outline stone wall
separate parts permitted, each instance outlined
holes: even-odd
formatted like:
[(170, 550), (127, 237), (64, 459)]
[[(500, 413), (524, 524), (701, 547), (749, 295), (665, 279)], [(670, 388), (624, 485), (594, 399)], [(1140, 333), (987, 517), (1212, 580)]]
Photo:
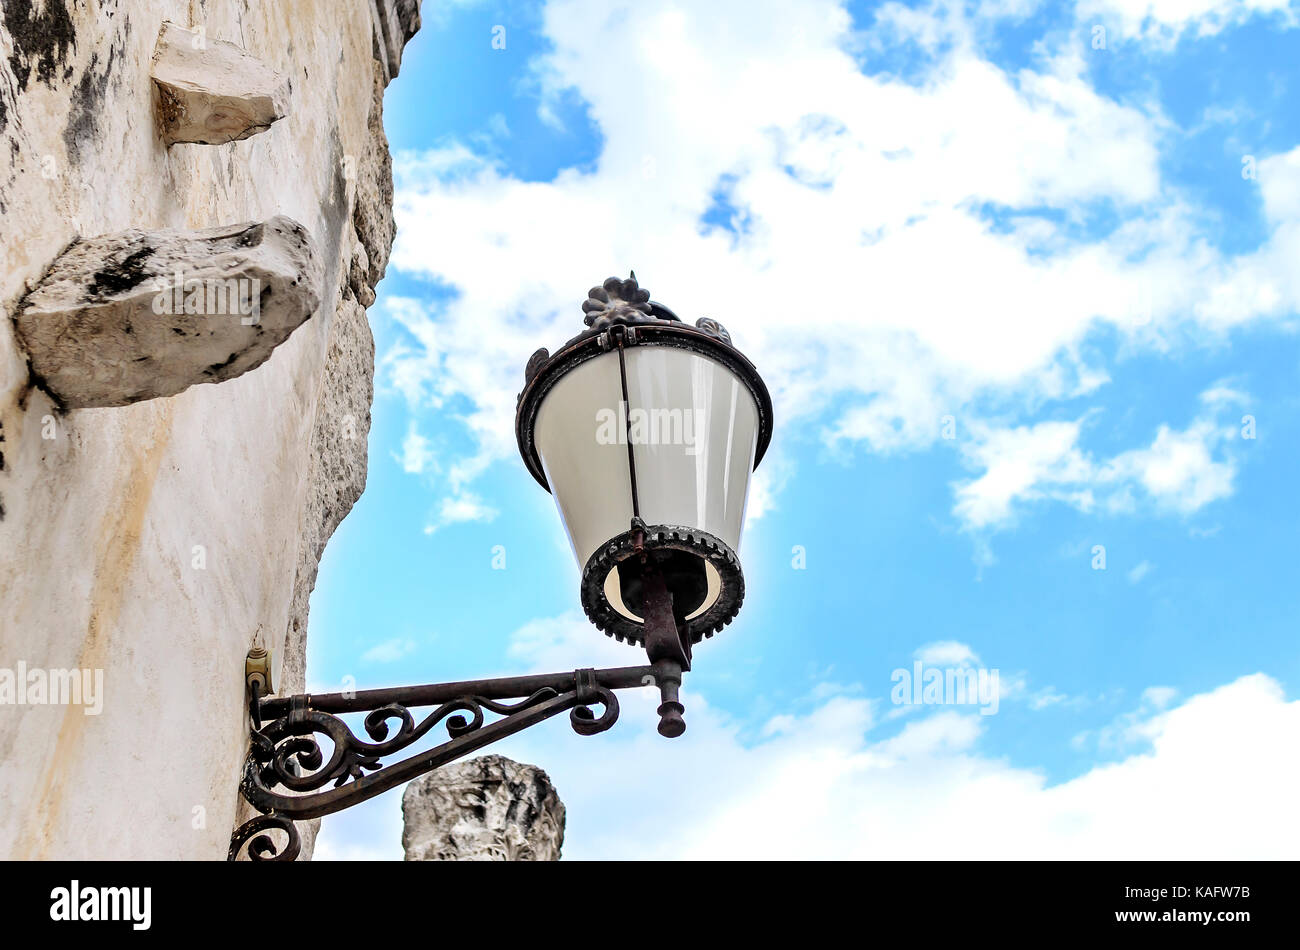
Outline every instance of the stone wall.
[[(83, 705), (0, 704), (0, 858), (223, 858), (242, 807), (237, 789), (247, 742), (243, 673), (244, 654), (256, 643), (274, 651), (277, 693), (303, 689), (308, 599), (325, 542), (364, 488), (374, 349), (366, 316), (393, 240), (391, 171), (381, 118), (382, 90), (397, 73), (403, 45), (419, 26), (418, 0), (39, 0), (5, 0), (0, 25), (0, 280), (0, 660), (0, 670), (103, 670), (103, 711), (91, 716)], [(84, 315), (76, 313), (52, 358), (65, 364), (56, 384), (30, 368), (39, 339), (22, 337), (15, 322), (63, 252), (129, 229), (190, 231), (278, 217), (301, 224), (318, 259), (314, 311), (257, 365), (221, 382), (202, 381), (167, 397), (133, 399), (111, 408), (72, 408), (78, 361), (104, 355), (97, 346), (67, 347)], [(226, 144), (168, 143), (166, 101), (152, 75), (161, 28), (168, 22), (215, 42), (234, 44), (287, 82), (282, 117)], [(158, 358), (157, 375), (184, 362), (183, 342), (177, 354)], [(251, 113), (280, 107), (250, 100)], [(114, 327), (118, 340), (134, 337), (131, 328)]]

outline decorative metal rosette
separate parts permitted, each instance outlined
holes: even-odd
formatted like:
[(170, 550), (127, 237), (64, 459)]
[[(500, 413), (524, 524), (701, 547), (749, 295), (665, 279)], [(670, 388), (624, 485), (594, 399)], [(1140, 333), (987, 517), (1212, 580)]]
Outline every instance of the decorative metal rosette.
[(636, 323), (659, 318), (653, 314), (648, 291), (640, 288), (633, 272), (624, 281), (614, 277), (607, 278), (601, 286), (591, 288), (582, 306), (585, 315), (584, 324), (597, 330), (603, 330), (616, 321), (624, 323)]
[[(648, 291), (640, 287), (633, 271), (627, 279), (607, 278), (602, 285), (589, 289), (587, 299), (583, 302), (584, 322), (590, 329), (566, 342), (566, 348), (603, 333), (614, 326), (640, 327), (650, 325), (674, 325), (678, 327), (689, 327), (674, 312), (664, 305), (652, 300)], [(705, 317), (696, 321), (695, 329), (729, 346), (733, 345), (729, 332), (716, 320)], [(530, 381), (551, 358), (549, 350), (543, 346), (533, 353), (525, 366), (525, 381)]]
[[(720, 631), (735, 618), (743, 602), (745, 589), (743, 575), (737, 555), (725, 542), (709, 533), (695, 528), (659, 525), (645, 527), (642, 542), (643, 551), (676, 550), (698, 556), (716, 569), (721, 581), (721, 590), (717, 600), (702, 613), (683, 624), (692, 644), (696, 644)], [(605, 580), (611, 570), (622, 562), (640, 554), (636, 548), (637, 531), (629, 531), (606, 542), (589, 559), (582, 573), (581, 598), (586, 615), (597, 628), (621, 642), (643, 646), (645, 638), (643, 626), (619, 613), (609, 605), (603, 594)]]

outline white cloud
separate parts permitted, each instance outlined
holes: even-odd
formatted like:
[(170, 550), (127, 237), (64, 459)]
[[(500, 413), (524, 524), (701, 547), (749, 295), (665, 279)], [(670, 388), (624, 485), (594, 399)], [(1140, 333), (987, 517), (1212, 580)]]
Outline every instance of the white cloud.
[(445, 182), (474, 176), (495, 166), (495, 162), (486, 156), (462, 143), (454, 141), (442, 147), (418, 151), (405, 149), (397, 151), (394, 156), (394, 169), (395, 183), (398, 188), (408, 190), (435, 187)]
[[(569, 808), (569, 858), (838, 858), (1019, 857), (1140, 858), (1283, 857), (1300, 845), (1300, 819), (1287, 798), (1300, 775), (1300, 753), (1291, 739), (1300, 725), (1300, 702), (1287, 702), (1277, 682), (1255, 674), (1173, 706), (1169, 690), (1150, 689), (1125, 725), (1130, 752), (1064, 783), (1050, 786), (1041, 774), (980, 751), (981, 733), (998, 728), (1000, 720), (946, 710), (911, 720), (896, 735), (876, 738), (879, 722), (868, 697), (838, 695), (802, 714), (784, 713), (778, 726), (754, 738), (686, 685), (687, 735), (670, 742), (653, 733), (655, 699), (646, 691), (624, 693), (622, 719), (612, 732), (588, 739), (565, 735), (565, 730), (527, 732), (516, 757), (543, 764)], [(548, 635), (519, 638), (516, 659), (542, 661), (530, 668), (566, 668), (561, 660), (587, 654), (601, 639), (577, 618), (549, 623)]]
[[(1013, 513), (1013, 503), (1020, 499), (1041, 498), (1049, 491), (1048, 486), (1079, 485), (1091, 478), (1092, 465), (1076, 446), (1080, 431), (1081, 422), (1045, 422), (1029, 427), (982, 431), (981, 436), (964, 450), (970, 464), (984, 469), (983, 475), (957, 488), (954, 514), (968, 527), (981, 528), (1010, 521)], [(1072, 493), (1054, 486), (1050, 491), (1058, 496)], [(1073, 495), (1081, 501), (1085, 497), (1076, 490)]]
[(1150, 573), (1154, 566), (1147, 560), (1143, 560), (1127, 572), (1127, 578), (1131, 584), (1137, 584)]
[(1200, 394), (1200, 399), (1205, 405), (1215, 409), (1249, 404), (1250, 396), (1236, 388), (1227, 380), (1221, 380)]
[(777, 498), (782, 490), (794, 473), (795, 467), (793, 460), (774, 452), (765, 458), (760, 468), (755, 471), (752, 477), (747, 501), (745, 525), (755, 521), (778, 507)]
[[(621, 718), (613, 730), (591, 738), (573, 735), (562, 718), (506, 741), (492, 750), (546, 768), (568, 809), (565, 854), (570, 859), (923, 858), (1243, 859), (1288, 857), (1300, 846), (1300, 816), (1289, 799), (1300, 778), (1300, 754), (1293, 739), (1300, 727), (1300, 701), (1287, 702), (1278, 682), (1256, 673), (1174, 705), (1175, 692), (1160, 686), (1146, 691), (1138, 708), (1115, 721), (1101, 743), (1120, 756), (1059, 784), (1049, 784), (1041, 772), (980, 751), (983, 733), (1000, 727), (1000, 719), (946, 710), (909, 719), (894, 735), (875, 735), (885, 724), (873, 712), (878, 701), (861, 694), (836, 694), (801, 712), (785, 712), (754, 731), (718, 711), (686, 681), (683, 694), (689, 731), (676, 741), (655, 734), (657, 698), (647, 689), (621, 692)], [(599, 635), (576, 614), (529, 623), (512, 638), (512, 657), (529, 672), (633, 663), (634, 651)], [(326, 818), (319, 857), (400, 857), (400, 816), (394, 803)]]
[(1217, 34), (1227, 27), (1240, 24), (1255, 16), (1276, 16), (1275, 23), (1286, 28), (1295, 27), (1299, 10), (1294, 0), (1085, 0), (1078, 6), (1078, 17), (1082, 23), (1097, 19), (1115, 30), (1119, 38), (1137, 39), (1165, 48), (1171, 47), (1182, 35), (1205, 36)]
[(1036, 711), (1066, 703), (1071, 699), (1065, 694), (1051, 687), (1048, 687), (1037, 691), (1028, 697), (1028, 703), (1031, 709)]
[(434, 459), (429, 440), (418, 432), (415, 419), (410, 419), (407, 432), (402, 443), (402, 450), (400, 455), (394, 454), (394, 458), (398, 460), (405, 472), (416, 474), (424, 473), (432, 468)]
[(1150, 687), (1143, 691), (1142, 699), (1144, 704), (1156, 709), (1163, 709), (1169, 706), (1177, 694), (1177, 689), (1170, 687)]
[(361, 657), (362, 662), (369, 663), (385, 663), (394, 662), (414, 652), (417, 645), (409, 639), (393, 638), (375, 645), (363, 653)]
[(967, 644), (950, 640), (930, 643), (918, 648), (914, 653), (915, 658), (924, 664), (938, 666), (967, 666), (976, 665), (980, 662), (977, 654)]
[[(1179, 691), (1174, 687), (1154, 686), (1143, 689), (1138, 707), (1118, 716), (1111, 722), (1094, 731), (1085, 731), (1074, 738), (1077, 747), (1086, 748), (1092, 741), (1099, 751), (1131, 754), (1147, 747), (1163, 726), (1164, 720), (1158, 715), (1169, 709)], [(1270, 679), (1263, 677), (1269, 684), (1277, 685)]]
[(1188, 429), (1180, 432), (1161, 426), (1150, 448), (1129, 451), (1115, 458), (1106, 466), (1101, 476), (1104, 481), (1133, 477), (1162, 505), (1184, 514), (1195, 512), (1205, 505), (1232, 493), (1236, 466), (1232, 460), (1217, 461), (1211, 456), (1212, 448), (1226, 437), (1223, 428), (1208, 420), (1200, 420)]
[[(1118, 103), (1091, 87), (1079, 37), (1047, 37), (1032, 67), (1006, 73), (987, 60), (962, 5), (942, 4), (913, 16), (891, 4), (880, 14), (897, 28), (926, 32), (928, 16), (960, 39), (910, 81), (863, 73), (851, 50), (864, 42), (839, 3), (720, 2), (690, 6), (561, 0), (543, 8), (543, 29), (554, 48), (533, 64), (545, 102), (576, 90), (603, 136), (603, 150), (593, 167), (565, 169), (549, 182), (517, 180), (490, 157), (461, 144), (398, 159), (396, 268), (454, 289), (435, 303), (393, 302), (394, 314), (412, 338), (382, 359), (387, 379), (417, 406), (461, 398), (472, 408), (460, 417), (476, 447), (452, 473), (466, 486), (493, 461), (513, 456), (512, 419), (526, 357), (540, 343), (553, 349), (579, 329), (584, 288), (634, 267), (656, 296), (689, 317), (717, 316), (766, 375), (783, 431), (820, 431), (828, 445), (891, 451), (925, 447), (937, 438), (938, 420), (990, 396), (1031, 407), (1101, 386), (1108, 372), (1081, 353), (1088, 333), (1109, 326), (1132, 348), (1160, 351), (1256, 319), (1286, 317), (1300, 302), (1300, 235), (1290, 174), (1300, 151), (1260, 160), (1260, 189), (1273, 233), (1261, 251), (1230, 259), (1214, 249), (1196, 208), (1160, 178), (1160, 142), (1177, 131), (1154, 103)], [(997, 471), (957, 499), (961, 518), (970, 525), (1001, 523), (1025, 493), (1060, 494), (1076, 481), (1068, 422), (1009, 428), (1008, 445), (1031, 453), (1018, 463), (1001, 454)], [(1115, 511), (1143, 496), (1176, 511), (1194, 510), (1230, 490), (1230, 471), (1196, 454), (1196, 437), (1170, 432), (1146, 456), (1122, 458), (1135, 472), (1106, 501)], [(740, 234), (700, 226), (721, 187), (744, 226)], [(1081, 240), (1079, 223), (1100, 204), (1122, 222), (1113, 232)], [(981, 6), (983, 14), (1022, 16), (1031, 3)], [(1083, 484), (1065, 499), (1083, 508), (1096, 502)], [(771, 497), (760, 484), (752, 516), (770, 508)], [(620, 49), (620, 69), (609, 70), (608, 49)], [(983, 214), (988, 207), (1006, 213), (997, 226)]]
[(461, 492), (455, 495), (443, 498), (438, 509), (437, 517), (426, 525), (425, 534), (432, 534), (439, 528), (450, 524), (493, 520), (498, 514), (497, 510), (487, 505), (477, 496), (467, 492)]
[[(1187, 516), (1233, 493), (1237, 464), (1228, 447), (1235, 430), (1205, 414), (1180, 431), (1161, 424), (1150, 446), (1125, 451), (1100, 461), (1078, 446), (1086, 418), (1070, 422), (1047, 422), (1012, 428), (997, 428), (978, 423), (973, 426), (973, 438), (962, 446), (963, 456), (969, 467), (984, 470), (977, 478), (956, 484), (954, 514), (967, 529), (978, 530), (1002, 527), (1012, 522), (1023, 504), (1052, 498), (1085, 511), (1100, 509), (1113, 513), (1134, 511), (1138, 493), (1161, 509)], [(1201, 402), (1212, 412), (1244, 396), (1218, 386), (1202, 394)]]
[(530, 672), (552, 672), (556, 670), (634, 665), (644, 659), (644, 653), (603, 635), (588, 623), (580, 613), (574, 611), (552, 618), (539, 618), (529, 622), (511, 635), (507, 654), (515, 661), (526, 665)]

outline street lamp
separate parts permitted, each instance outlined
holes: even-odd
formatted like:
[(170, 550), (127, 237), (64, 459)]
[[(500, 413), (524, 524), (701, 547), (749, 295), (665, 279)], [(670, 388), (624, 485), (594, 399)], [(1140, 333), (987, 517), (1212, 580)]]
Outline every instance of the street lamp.
[(580, 569), (582, 605), (592, 624), (621, 641), (644, 645), (653, 664), (659, 665), (664, 696), (659, 732), (671, 738), (685, 731), (674, 687), (690, 664), (691, 647), (733, 620), (744, 598), (744, 582), (737, 554), (750, 476), (770, 441), (772, 410), (767, 390), (753, 365), (731, 343), (730, 336), (717, 321), (702, 319), (692, 328), (640, 288), (634, 274), (624, 281), (613, 277), (591, 291), (583, 306), (588, 328), (552, 356), (543, 348), (530, 358), (516, 416), (516, 433), (523, 460), (538, 482), (553, 492)]
[[(253, 860), (293, 860), (300, 846), (293, 822), (339, 811), (567, 710), (580, 735), (609, 729), (619, 717), (615, 690), (654, 685), (660, 690), (659, 733), (671, 738), (686, 731), (679, 691), (683, 672), (691, 668), (692, 646), (734, 620), (744, 598), (744, 580), (737, 554), (750, 476), (767, 448), (772, 432), (772, 402), (758, 373), (716, 321), (704, 317), (690, 327), (639, 287), (634, 275), (592, 288), (583, 306), (587, 328), (553, 355), (541, 348), (528, 361), (516, 416), (516, 435), (524, 463), (536, 480), (553, 494), (581, 572), (580, 597), (587, 616), (597, 628), (623, 642), (644, 647), (650, 665), (328, 694), (270, 697), (270, 657), (255, 648), (246, 664), (253, 732), (240, 792), (262, 814), (240, 826), (231, 838), (231, 861), (245, 848)], [(442, 722), (449, 740), (390, 765), (380, 760), (417, 742)], [(366, 739), (359, 739), (338, 716), (363, 712)], [(265, 833), (275, 828), (287, 833), (288, 843), (279, 846)], [(316, 738), (320, 734), (333, 744), (327, 759)], [(433, 707), (418, 723), (410, 708)]]

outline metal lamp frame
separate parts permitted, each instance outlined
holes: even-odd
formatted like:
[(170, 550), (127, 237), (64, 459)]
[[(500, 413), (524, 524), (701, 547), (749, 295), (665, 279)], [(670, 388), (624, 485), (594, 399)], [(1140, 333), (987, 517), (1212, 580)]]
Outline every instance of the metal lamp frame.
[[(645, 647), (647, 665), (322, 694), (271, 696), (270, 656), (261, 647), (251, 649), (244, 668), (252, 728), (250, 747), (240, 786), (241, 797), (261, 814), (239, 826), (232, 835), (228, 858), (233, 862), (243, 853), (254, 861), (293, 861), (302, 847), (295, 822), (339, 812), (566, 711), (575, 732), (589, 736), (611, 729), (619, 717), (618, 690), (653, 687), (660, 691), (658, 732), (672, 739), (686, 729), (679, 694), (683, 673), (690, 670), (692, 645), (734, 618), (745, 591), (737, 557), (724, 542), (696, 529), (645, 525), (638, 511), (635, 464), (628, 441), (633, 513), (630, 529), (595, 552), (583, 573), (583, 606), (599, 630)], [(756, 369), (732, 344), (728, 332), (715, 321), (704, 318), (691, 328), (639, 287), (633, 275), (626, 280), (611, 278), (590, 291), (584, 306), (588, 328), (553, 356), (542, 348), (528, 361), (516, 419), (516, 432), (525, 465), (543, 487), (549, 489), (531, 435), (536, 412), (550, 386), (569, 369), (601, 353), (617, 348), (626, 401), (624, 347), (649, 344), (686, 348), (710, 356), (732, 369), (754, 393), (760, 419), (755, 465), (766, 450), (772, 431), (772, 402)], [(672, 593), (652, 554), (664, 547), (688, 550), (708, 560), (727, 582), (724, 602), (689, 622), (675, 615)], [(635, 625), (598, 608), (598, 585), (613, 564), (634, 558), (640, 561), (643, 624)], [(383, 761), (419, 743), (441, 724), (448, 739), (397, 761)], [(339, 717), (364, 712), (364, 739)], [(333, 746), (327, 759), (321, 748), (320, 735)], [(287, 837), (279, 844), (268, 832), (279, 830)], [(427, 709), (419, 719), (412, 709)]]

